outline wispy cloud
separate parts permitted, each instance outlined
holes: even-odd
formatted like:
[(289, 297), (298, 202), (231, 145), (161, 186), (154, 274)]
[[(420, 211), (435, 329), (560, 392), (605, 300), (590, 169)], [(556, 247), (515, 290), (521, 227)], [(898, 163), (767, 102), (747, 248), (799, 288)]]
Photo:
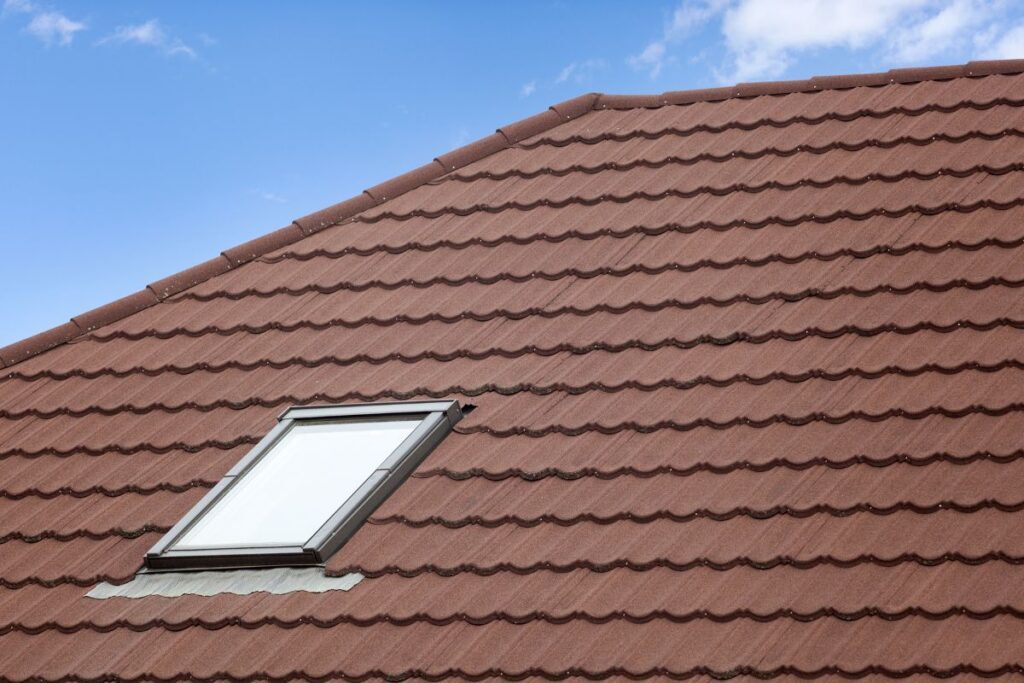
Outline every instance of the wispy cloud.
[(980, 56), (987, 59), (1015, 59), (1024, 58), (1024, 23), (1012, 27), (996, 39), (984, 44)]
[(582, 83), (588, 80), (597, 71), (607, 66), (607, 63), (602, 59), (589, 59), (581, 61), (572, 62), (561, 69), (554, 82), (556, 84), (561, 84), (571, 80), (577, 83)]
[(713, 67), (720, 81), (732, 82), (781, 76), (801, 55), (822, 49), (869, 50), (895, 65), (913, 65), (943, 55), (958, 60), (978, 56), (1019, 56), (1024, 29), (1005, 27), (999, 20), (1008, 5), (1000, 0), (728, 0), (686, 0), (679, 5), (657, 39), (648, 43), (640, 52), (628, 57), (626, 62), (656, 79), (673, 59), (673, 48), (698, 30), (716, 23), (724, 61)]
[(261, 199), (268, 202), (280, 204), (287, 203), (288, 199), (276, 193), (254, 188), (248, 189), (248, 193)]
[(3, 7), (3, 14), (16, 13), (33, 13), (37, 11), (35, 5), (27, 0), (5, 0)]
[(889, 51), (892, 58), (898, 63), (904, 64), (920, 62), (954, 46), (964, 46), (972, 34), (992, 18), (991, 6), (987, 6), (973, 0), (955, 0), (935, 13), (899, 29), (889, 38)]
[(84, 22), (73, 20), (59, 11), (49, 10), (44, 9), (28, 0), (5, 0), (3, 7), (3, 14), (22, 14), (29, 15), (29, 21), (24, 30), (48, 47), (53, 45), (66, 46), (71, 44), (76, 34), (88, 28)]
[(55, 44), (62, 46), (70, 45), (76, 33), (86, 29), (86, 24), (72, 20), (58, 12), (44, 12), (34, 16), (26, 28), (26, 31), (48, 46)]
[(132, 44), (150, 47), (157, 49), (169, 56), (182, 56), (194, 59), (197, 55), (194, 49), (186, 44), (179, 38), (168, 35), (157, 19), (151, 19), (145, 23), (134, 25), (119, 26), (114, 32), (98, 41), (96, 45), (111, 44)]
[(275, 203), (287, 203), (287, 199), (277, 194), (270, 192), (261, 192), (260, 195), (261, 198), (267, 201)]
[(669, 54), (669, 46), (681, 41), (724, 9), (728, 0), (685, 0), (673, 13), (663, 29), (662, 34), (659, 38), (650, 42), (638, 53), (627, 58), (627, 63), (635, 69), (647, 72), (652, 79), (657, 78), (666, 64), (674, 60)]
[(659, 76), (665, 64), (666, 54), (666, 45), (665, 41), (659, 40), (649, 43), (638, 55), (633, 55), (627, 58), (627, 63), (635, 69), (643, 71), (648, 71), (649, 76), (653, 79)]
[(536, 81), (531, 81), (526, 83), (521, 87), (520, 92), (521, 97), (528, 97), (533, 94), (536, 90)]
[[(71, 44), (76, 34), (88, 28), (84, 21), (73, 20), (63, 13), (30, 0), (3, 0), (0, 18), (13, 15), (24, 15), (29, 19), (23, 30), (47, 46), (67, 46)], [(169, 56), (182, 56), (194, 60), (197, 56), (195, 49), (176, 36), (169, 35), (157, 19), (151, 19), (141, 24), (118, 26), (113, 32), (97, 41), (93, 45), (122, 44), (132, 44), (154, 48)], [(204, 45), (213, 45), (216, 41), (207, 34), (200, 34), (198, 38)]]

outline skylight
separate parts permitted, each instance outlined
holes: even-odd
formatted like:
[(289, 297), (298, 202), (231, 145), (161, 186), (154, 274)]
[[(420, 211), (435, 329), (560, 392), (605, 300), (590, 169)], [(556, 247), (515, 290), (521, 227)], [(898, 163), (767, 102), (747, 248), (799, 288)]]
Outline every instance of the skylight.
[(151, 569), (300, 565), (319, 564), (344, 544), (357, 528), (434, 448), (462, 416), (458, 404), (451, 400), (442, 402), (375, 404), (291, 409), (279, 418), (279, 422), (213, 489), (149, 551), (146, 566)]

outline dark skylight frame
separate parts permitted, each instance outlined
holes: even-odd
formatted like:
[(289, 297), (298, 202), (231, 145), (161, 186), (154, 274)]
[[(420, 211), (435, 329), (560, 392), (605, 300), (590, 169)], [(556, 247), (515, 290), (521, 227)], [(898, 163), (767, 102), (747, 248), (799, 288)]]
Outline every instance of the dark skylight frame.
[[(144, 563), (148, 570), (171, 570), (281, 566), (305, 566), (321, 564), (344, 544), (373, 512), (408, 476), (442, 440), (463, 416), (457, 401), (409, 402), (291, 408), (278, 418), (278, 424), (209, 491), (188, 513), (149, 550)], [(214, 547), (184, 547), (182, 541), (194, 532), (199, 524), (209, 524), (218, 512), (251, 480), (247, 479), (263, 462), (268, 468), (277, 448), (291, 435), (296, 435), (307, 428), (321, 425), (364, 426), (401, 422), (403, 429), (411, 421), (418, 422), (405, 437), (375, 468), (350, 496), (338, 501), (334, 511), (304, 543), (252, 543)]]

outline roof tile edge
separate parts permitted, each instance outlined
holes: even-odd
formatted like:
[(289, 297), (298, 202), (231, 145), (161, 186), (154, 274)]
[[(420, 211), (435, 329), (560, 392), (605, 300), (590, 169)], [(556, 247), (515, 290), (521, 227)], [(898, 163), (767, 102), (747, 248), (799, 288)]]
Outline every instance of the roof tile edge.
[(7, 368), (108, 324), (115, 322), (267, 253), (298, 241), (307, 236), (343, 222), (366, 210), (430, 182), (446, 174), (594, 110), (609, 109), (651, 108), (727, 99), (921, 82), (1024, 72), (1024, 59), (975, 61), (962, 65), (895, 69), (882, 73), (814, 77), (806, 80), (738, 84), (730, 87), (668, 92), (658, 95), (610, 95), (590, 93), (553, 105), (543, 112), (502, 127), (495, 133), (435, 158), (432, 162), (368, 189), (356, 196), (321, 210), (296, 219), (288, 226), (222, 252), (220, 256), (152, 283), (142, 290), (106, 305), (74, 317), (71, 321), (0, 349), (0, 367)]

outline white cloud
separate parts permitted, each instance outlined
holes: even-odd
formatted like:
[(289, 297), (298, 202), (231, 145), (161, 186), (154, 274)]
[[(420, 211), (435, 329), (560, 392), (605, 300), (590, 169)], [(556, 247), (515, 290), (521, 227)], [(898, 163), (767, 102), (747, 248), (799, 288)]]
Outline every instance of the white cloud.
[(726, 9), (722, 21), (722, 33), (732, 61), (731, 73), (725, 80), (742, 81), (754, 78), (777, 77), (792, 63), (795, 53), (815, 49), (841, 47), (853, 50), (861, 49), (883, 38), (892, 27), (907, 23), (905, 15), (926, 5), (931, 0), (790, 0), (786, 3), (769, 0), (742, 0)]
[(639, 70), (647, 70), (652, 79), (657, 78), (661, 71), (665, 63), (666, 45), (665, 41), (655, 41), (648, 44), (640, 54), (631, 56), (627, 58), (627, 63), (631, 66)]
[(591, 77), (594, 72), (605, 67), (607, 63), (602, 59), (588, 59), (580, 62), (574, 62), (564, 67), (559, 73), (554, 82), (556, 84), (563, 84), (571, 79), (577, 83), (583, 83)]
[(255, 188), (249, 188), (247, 192), (265, 201), (275, 203), (287, 203), (288, 199), (275, 193)]
[(14, 14), (27, 14), (31, 17), (24, 30), (48, 47), (54, 45), (66, 46), (71, 44), (75, 34), (88, 28), (84, 22), (75, 21), (58, 11), (43, 10), (37, 5), (27, 0), (5, 0), (3, 7), (3, 15)]
[(63, 14), (56, 12), (45, 12), (34, 15), (25, 30), (48, 46), (55, 44), (63, 46), (71, 44), (75, 33), (82, 31), (86, 28), (85, 24), (71, 20)]
[(998, 19), (1010, 5), (1004, 0), (684, 0), (666, 24), (660, 38), (647, 44), (641, 52), (626, 59), (629, 64), (655, 78), (674, 60), (672, 47), (706, 24), (717, 21), (724, 58), (714, 71), (724, 83), (781, 76), (802, 55), (823, 49), (871, 50), (895, 66), (911, 66), (945, 54), (951, 62), (980, 55), (1020, 55), (1021, 34), (1004, 28)]
[(991, 41), (987, 41), (981, 45), (981, 57), (988, 59), (1017, 59), (1024, 58), (1024, 22), (1011, 28), (998, 38)]
[(174, 56), (179, 55), (194, 59), (197, 57), (195, 50), (176, 38), (171, 45), (167, 46), (166, 51), (169, 56)]
[(5, 0), (3, 7), (3, 13), (34, 13), (36, 9), (35, 5), (27, 0)]
[(635, 69), (647, 72), (652, 79), (657, 78), (666, 64), (673, 60), (668, 55), (668, 45), (678, 43), (724, 10), (730, 0), (684, 0), (680, 6), (676, 8), (658, 40), (648, 43), (640, 53), (627, 57), (627, 63)]
[(136, 25), (120, 26), (111, 34), (100, 40), (97, 44), (133, 44), (152, 47), (159, 49), (169, 56), (182, 56), (193, 58), (197, 56), (194, 50), (178, 38), (168, 36), (157, 19), (151, 19), (145, 23)]
[(907, 27), (899, 29), (889, 40), (891, 58), (898, 63), (905, 64), (919, 63), (945, 51), (964, 47), (970, 42), (971, 36), (992, 18), (994, 6), (974, 0), (955, 0), (947, 6), (940, 9), (937, 13)]
[(686, 36), (693, 30), (705, 24), (725, 9), (728, 5), (728, 0), (704, 0), (700, 1), (686, 0), (674, 11), (672, 20), (665, 31), (665, 40), (677, 40)]
[(536, 81), (530, 81), (522, 86), (520, 90), (520, 95), (523, 97), (528, 97), (533, 94), (536, 90)]
[(726, 9), (723, 19), (723, 33), (729, 48), (735, 51), (758, 50), (773, 52), (840, 46), (855, 49), (863, 47), (879, 38), (891, 27), (896, 25), (906, 12), (927, 4), (928, 0), (792, 0), (785, 2), (766, 0), (743, 0)]
[(142, 24), (118, 27), (114, 33), (99, 42), (104, 43), (109, 42), (128, 43), (132, 42), (144, 45), (160, 45), (165, 41), (166, 37), (157, 20), (153, 19)]
[(889, 41), (892, 56), (899, 62), (912, 62), (926, 59), (934, 54), (943, 50), (947, 42), (961, 34), (964, 27), (972, 23), (972, 18), (969, 12), (968, 2), (956, 1), (933, 16), (915, 24), (899, 28)]

